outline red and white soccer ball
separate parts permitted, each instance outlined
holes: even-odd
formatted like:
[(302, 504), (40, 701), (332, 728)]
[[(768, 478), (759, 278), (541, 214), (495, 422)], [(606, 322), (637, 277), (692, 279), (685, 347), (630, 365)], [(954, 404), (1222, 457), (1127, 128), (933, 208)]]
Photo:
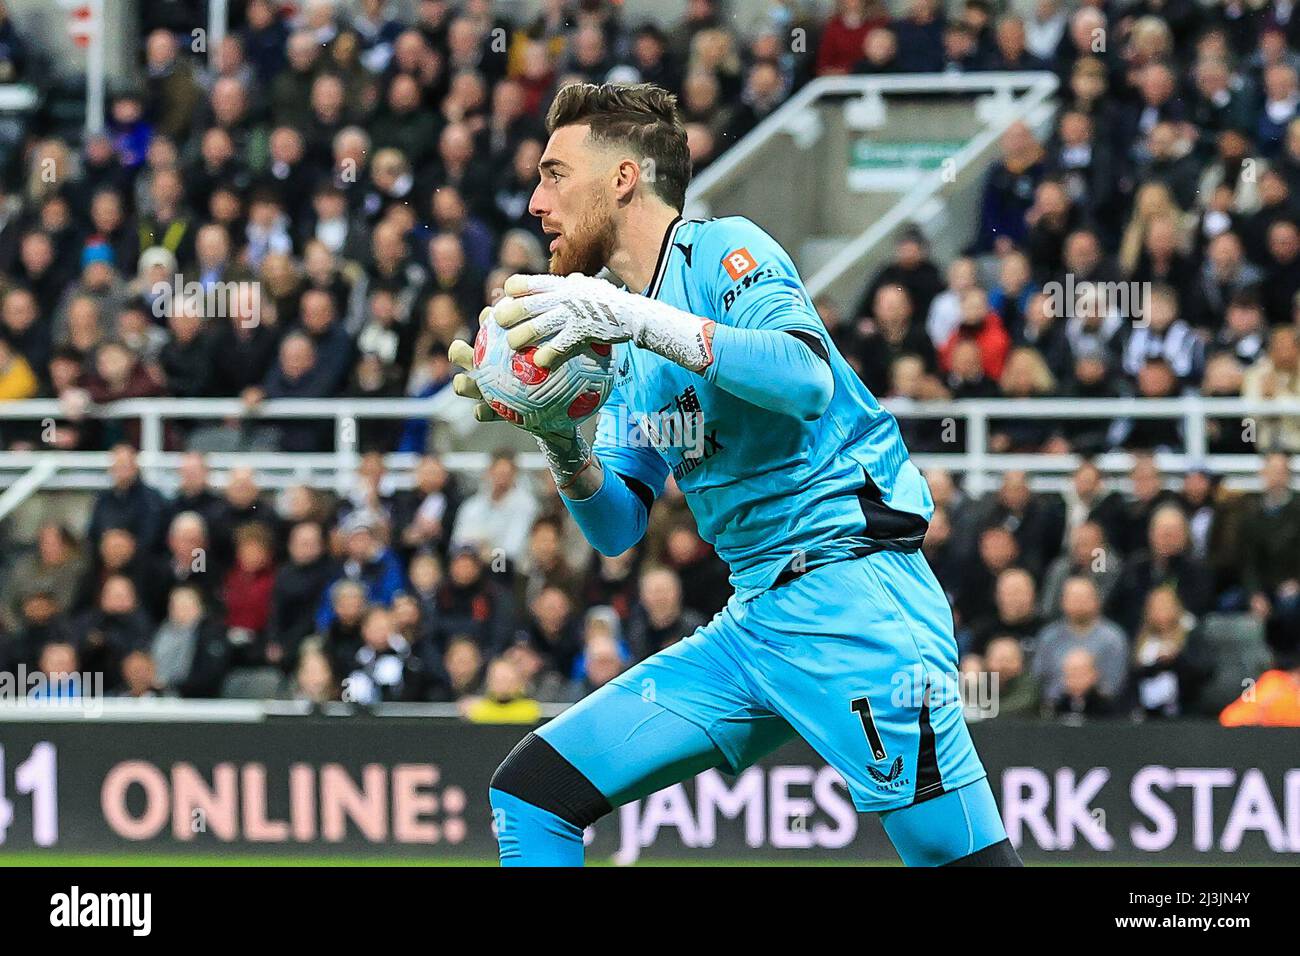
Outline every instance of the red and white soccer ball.
[(610, 345), (594, 345), (554, 369), (542, 369), (532, 362), (536, 345), (515, 352), (508, 344), (505, 331), (490, 313), (484, 319), (474, 345), (475, 370), (474, 378), (487, 403), (502, 417), (533, 431), (564, 431), (592, 416), (607, 401), (613, 386), (614, 373)]

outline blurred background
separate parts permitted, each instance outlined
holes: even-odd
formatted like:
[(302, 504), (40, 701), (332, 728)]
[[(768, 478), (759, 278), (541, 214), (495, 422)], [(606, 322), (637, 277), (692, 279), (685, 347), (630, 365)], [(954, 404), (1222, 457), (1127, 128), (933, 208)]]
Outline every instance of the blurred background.
[[(726, 574), (671, 479), (639, 547), (610, 559), (585, 545), (528, 437), (504, 426), (477, 426), (449, 390), (448, 343), (470, 338), (506, 275), (547, 269), (540, 225), (527, 213), (551, 98), (570, 81), (654, 81), (678, 94), (695, 167), (687, 216), (748, 215), (791, 250), (832, 338), (869, 387), (897, 414), (937, 505), (923, 551), (952, 601), (962, 672), (954, 677), (1015, 841), (1028, 861), (1277, 861), (1300, 850), (1300, 655), (1300, 83), (1300, 15), (1289, 2), (1108, 2), (661, 0), (300, 0), (0, 0), (0, 821), (0, 860), (492, 860), (486, 789), (492, 769), (526, 731), (711, 618), (731, 595)], [(594, 829), (590, 860), (691, 862), (892, 860), (878, 824), (855, 816), (839, 777), (799, 743), (733, 779), (712, 772), (624, 809)]]

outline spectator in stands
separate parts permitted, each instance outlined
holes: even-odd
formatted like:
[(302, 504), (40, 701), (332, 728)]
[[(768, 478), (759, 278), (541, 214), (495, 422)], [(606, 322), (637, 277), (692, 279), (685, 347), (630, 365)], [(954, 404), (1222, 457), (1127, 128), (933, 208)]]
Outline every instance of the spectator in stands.
[(1148, 545), (1148, 529), (1155, 511), (1166, 504), (1177, 504), (1177, 496), (1173, 491), (1164, 487), (1160, 472), (1152, 455), (1148, 453), (1137, 453), (1134, 457), (1129, 476), (1131, 491), (1123, 502), (1123, 511), (1109, 528), (1108, 540), (1115, 545), (1125, 559)]
[(1270, 644), (1281, 651), (1300, 646), (1300, 499), (1290, 488), (1291, 472), (1288, 456), (1280, 451), (1266, 455), (1261, 472), (1263, 487), (1258, 499), (1244, 516), (1241, 526), (1241, 581), (1249, 597), (1251, 613), (1267, 623)]
[(288, 541), (288, 560), (276, 570), (271, 592), (269, 614), (266, 626), (266, 658), (290, 672), (297, 665), (299, 649), (305, 639), (315, 632), (315, 619), (321, 600), (337, 573), (333, 563), (325, 552), (323, 533), (319, 523), (304, 521), (292, 526)]
[(1158, 358), (1166, 362), (1181, 383), (1188, 383), (1199, 378), (1203, 362), (1203, 342), (1196, 334), (1189, 323), (1179, 316), (1178, 296), (1171, 287), (1162, 285), (1152, 289), (1145, 307), (1150, 313), (1139, 316), (1124, 346), (1122, 364), (1124, 373), (1136, 378), (1149, 360)]
[(146, 651), (138, 650), (127, 655), (122, 664), (122, 684), (112, 696), (130, 699), (151, 699), (161, 696), (161, 689), (158, 683), (156, 667), (153, 659)]
[(218, 599), (219, 587), (225, 563), (220, 561), (211, 544), (208, 527), (203, 518), (195, 512), (182, 512), (174, 517), (169, 525), (167, 537), (168, 559), (156, 592), (148, 603), (148, 608), (155, 619), (160, 618), (165, 611), (168, 591), (183, 584), (194, 587), (200, 591), (206, 603)]
[(317, 705), (339, 699), (340, 694), (329, 656), (322, 651), (317, 640), (304, 643), (298, 662), (290, 693), (291, 699), (310, 702)]
[[(1270, 334), (1267, 353), (1247, 369), (1242, 379), (1241, 394), (1245, 399), (1300, 399), (1300, 331), (1290, 325), (1274, 328)], [(1300, 451), (1300, 416), (1259, 416), (1255, 438), (1259, 449), (1282, 449), (1292, 453)]]
[(368, 607), (365, 587), (359, 582), (342, 577), (333, 583), (326, 592), (329, 620), (327, 626), (317, 629), (322, 641), (322, 649), (329, 657), (334, 674), (346, 674), (350, 669), (355, 655), (362, 643), (361, 628), (363, 618)]
[(542, 717), (539, 703), (525, 695), (524, 681), (517, 667), (502, 657), (488, 664), (483, 696), (466, 702), (463, 712), (466, 718), (475, 723), (508, 724), (534, 724)]
[(1268, 332), (1259, 294), (1253, 288), (1235, 294), (1230, 301), (1222, 325), (1215, 333), (1208, 346), (1212, 353), (1226, 353), (1243, 365), (1252, 364), (1265, 354)]
[(553, 672), (563, 679), (572, 675), (581, 647), (580, 625), (575, 615), (573, 602), (565, 592), (555, 587), (544, 587), (528, 605), (529, 613), (525, 640), (540, 658), (543, 668)]
[(489, 651), (507, 646), (514, 638), (515, 607), (509, 592), (487, 574), (477, 548), (469, 545), (452, 546), (445, 578), (438, 585), (436, 595), (438, 633), (444, 641), (455, 635), (470, 635), (479, 642), (481, 651)]
[(132, 651), (147, 649), (152, 631), (151, 621), (138, 602), (134, 585), (126, 576), (114, 575), (106, 580), (99, 594), (96, 606), (78, 619), (74, 624), (79, 659), (89, 671), (103, 673), (106, 690), (116, 689), (121, 680), (121, 662)]
[(682, 585), (683, 605), (707, 620), (721, 610), (732, 593), (727, 566), (718, 558), (712, 547), (701, 539), (693, 522), (681, 524), (669, 531), (663, 556), (664, 564), (675, 572)]
[(479, 644), (472, 638), (465, 635), (451, 638), (443, 657), (443, 669), (446, 681), (433, 692), (432, 700), (455, 701), (477, 693), (482, 683), (483, 659)]
[(1190, 316), (1192, 322), (1203, 328), (1214, 328), (1234, 294), (1259, 283), (1263, 278), (1263, 271), (1245, 258), (1241, 240), (1235, 232), (1225, 231), (1210, 240), (1197, 284), (1192, 291), (1193, 307)]
[[(1046, 398), (1052, 396), (1056, 389), (1056, 382), (1043, 357), (1036, 349), (1022, 347), (1011, 350), (998, 383), (999, 392), (1006, 398), (1017, 399)], [(1066, 451), (1069, 447), (1056, 433), (1056, 423), (1021, 419), (1005, 419), (994, 423), (989, 439), (989, 448), (996, 452), (1013, 452), (1030, 453), (1042, 451)], [(1057, 445), (1055, 449), (1049, 447), (1049, 443)]]
[(626, 631), (626, 641), (634, 659), (640, 660), (688, 636), (706, 622), (699, 614), (683, 606), (681, 582), (673, 572), (665, 568), (651, 568), (641, 575), (639, 587), (639, 601), (630, 614)]
[(885, 25), (888, 20), (887, 13), (879, 3), (868, 0), (837, 0), (834, 12), (823, 28), (817, 50), (815, 69), (817, 75), (840, 75), (850, 73), (861, 56), (866, 38), (874, 30)]
[(1173, 587), (1164, 586), (1151, 591), (1146, 600), (1142, 623), (1134, 641), (1132, 675), (1138, 713), (1148, 718), (1177, 717), (1194, 707), (1201, 688), (1212, 673), (1213, 668), (1193, 618), (1185, 609)]
[(943, 506), (935, 505), (921, 550), (930, 568), (943, 589), (950, 603), (954, 602), (959, 592), (964, 559), (953, 536), (952, 526), (948, 511)]
[(1135, 554), (1127, 561), (1108, 605), (1111, 617), (1121, 625), (1127, 634), (1135, 634), (1140, 623), (1140, 615), (1150, 592), (1163, 585), (1173, 585), (1179, 598), (1190, 612), (1198, 616), (1212, 608), (1214, 596), (1213, 577), (1208, 567), (1193, 557), (1187, 519), (1177, 503), (1168, 503), (1158, 507), (1151, 515), (1148, 536), (1148, 549)]
[(1021, 471), (1008, 471), (1004, 475), (995, 499), (991, 502), (985, 520), (988, 525), (1000, 525), (1010, 530), (1017, 540), (1020, 565), (1037, 576), (1057, 554), (1063, 541), (1064, 517), (1059, 499), (1055, 497), (1037, 496), (1030, 490), (1027, 473)]
[(1247, 686), (1238, 699), (1226, 707), (1219, 716), (1219, 723), (1226, 727), (1255, 726), (1288, 727), (1300, 728), (1300, 657), (1293, 654), (1278, 659), (1276, 665)]
[(1002, 157), (991, 169), (985, 184), (980, 219), (974, 251), (980, 253), (995, 251), (1004, 252), (1025, 240), (1027, 233), (1026, 215), (1033, 203), (1034, 191), (1046, 172), (1045, 152), (1026, 125), (1016, 122), (1008, 128), (1002, 139)]
[(582, 678), (576, 678), (568, 690), (566, 699), (570, 702), (575, 702), (599, 689), (619, 675), (625, 668), (626, 664), (616, 639), (609, 633), (591, 633), (589, 628), (581, 657)]
[(945, 18), (937, 0), (909, 0), (906, 16), (892, 21), (891, 27), (898, 39), (899, 55), (899, 67), (901, 72), (939, 72), (943, 66), (943, 37)]
[(977, 287), (965, 292), (962, 298), (960, 322), (949, 338), (938, 350), (937, 358), (939, 369), (946, 373), (953, 370), (953, 351), (960, 342), (972, 342), (977, 346), (981, 367), (985, 376), (993, 382), (1001, 377), (1011, 342), (1001, 319), (989, 306), (987, 292)]
[(76, 637), (68, 614), (60, 611), (54, 594), (48, 584), (35, 583), (19, 589), (16, 596), (17, 610), (12, 623), (0, 637), (0, 671), (12, 673), (20, 666), (33, 666), (46, 644), (62, 642), (75, 642)]
[(964, 256), (954, 259), (947, 269), (947, 285), (933, 296), (926, 320), (926, 330), (933, 346), (937, 348), (946, 342), (961, 322), (961, 301), (964, 294), (978, 284), (978, 265), (973, 258)]
[(165, 503), (160, 494), (142, 481), (136, 449), (124, 443), (111, 448), (109, 470), (110, 487), (96, 496), (87, 530), (88, 538), (97, 544), (106, 529), (113, 527), (128, 529), (143, 548), (149, 550), (161, 542)]
[(909, 225), (902, 230), (896, 242), (893, 261), (879, 272), (869, 285), (856, 310), (859, 315), (867, 314), (876, 302), (879, 290), (888, 285), (898, 285), (907, 291), (913, 317), (929, 316), (934, 300), (944, 288), (940, 272), (931, 259), (929, 245), (924, 233), (916, 225)]
[(849, 357), (855, 364), (861, 378), (874, 393), (887, 394), (889, 385), (889, 370), (894, 360), (904, 355), (918, 355), (929, 370), (936, 367), (935, 351), (923, 327), (915, 320), (910, 295), (902, 285), (890, 284), (881, 287), (876, 293), (871, 313), (857, 320), (852, 334)]
[(863, 56), (853, 68), (853, 73), (863, 75), (883, 75), (902, 72), (898, 56), (899, 48), (897, 36), (893, 29), (883, 26), (869, 32), (863, 43)]
[(562, 528), (558, 521), (547, 515), (534, 520), (529, 536), (527, 569), (519, 576), (524, 589), (521, 596), (524, 603), (530, 603), (537, 599), (543, 590), (554, 588), (562, 592), (570, 602), (575, 604), (580, 598), (582, 587), (581, 575), (569, 566), (562, 549)]
[(1060, 613), (1060, 603), (1065, 584), (1070, 578), (1083, 577), (1092, 581), (1104, 607), (1121, 576), (1122, 560), (1108, 547), (1102, 525), (1089, 519), (1074, 528), (1070, 534), (1068, 551), (1060, 555), (1049, 565), (1045, 574), (1039, 600), (1039, 613), (1045, 618), (1056, 618)]
[(437, 457), (424, 455), (414, 468), (414, 488), (398, 493), (393, 501), (393, 527), (400, 534), (399, 547), (408, 556), (421, 549), (433, 549), (442, 554), (446, 553), (450, 528), (454, 526), (460, 498), (455, 481)]
[(229, 666), (230, 650), (221, 621), (207, 609), (203, 593), (191, 585), (181, 585), (171, 591), (165, 618), (153, 635), (148, 654), (153, 667), (153, 686), (159, 690), (183, 697), (214, 698), (219, 696), (221, 684)]
[(1020, 568), (1009, 568), (999, 573), (996, 579), (993, 610), (988, 614), (972, 622), (967, 652), (982, 657), (990, 641), (998, 637), (1010, 636), (1021, 642), (1027, 654), (1032, 654), (1036, 639), (1045, 622), (1038, 615), (1034, 579), (1028, 572)]
[(959, 20), (948, 20), (945, 25), (943, 36), (943, 51), (941, 72), (951, 75), (973, 72), (981, 67), (985, 61), (980, 53), (977, 33), (971, 26)]
[(1102, 471), (1092, 459), (1084, 459), (1076, 468), (1071, 478), (1071, 482), (1064, 494), (1066, 535), (1071, 535), (1082, 524), (1089, 522), (1097, 524), (1108, 544), (1112, 544), (1123, 530), (1126, 519), (1124, 512), (1124, 500), (1119, 492), (1107, 489)]
[(21, 627), (22, 608), (27, 596), (38, 593), (47, 595), (52, 604), (54, 613), (61, 614), (70, 611), (76, 598), (80, 580), (86, 569), (86, 562), (78, 541), (65, 526), (56, 522), (42, 523), (37, 533), (35, 553), (20, 556), (11, 563), (0, 585), (0, 629), (11, 634)]
[[(339, 579), (355, 582), (362, 586), (367, 603), (388, 607), (393, 597), (405, 586), (401, 565), (394, 553), (383, 544), (380, 527), (373, 516), (365, 512), (357, 512), (347, 519), (341, 529), (344, 541), (344, 550)], [(319, 631), (328, 628), (335, 614), (334, 603), (325, 603), (316, 621)]]
[(487, 469), (482, 490), (466, 499), (458, 510), (451, 537), (452, 546), (471, 545), (485, 551), (498, 552), (514, 565), (520, 565), (526, 558), (527, 536), (537, 512), (537, 500), (521, 479), (513, 453), (502, 450), (494, 453)]
[(994, 682), (988, 691), (993, 695), (987, 706), (982, 706), (975, 716), (986, 717), (1022, 717), (1035, 715), (1040, 709), (1040, 690), (1037, 679), (1027, 670), (1024, 649), (1020, 640), (1012, 636), (999, 636), (989, 641), (981, 663), (972, 658), (962, 664), (970, 680), (972, 675), (982, 680), (985, 672)]
[(1102, 616), (1102, 605), (1095, 585), (1090, 578), (1076, 577), (1067, 580), (1062, 593), (1061, 604), (1062, 617), (1044, 627), (1039, 635), (1034, 660), (1034, 672), (1043, 684), (1046, 700), (1056, 702), (1065, 691), (1065, 664), (1069, 653), (1079, 649), (1087, 651), (1092, 657), (1098, 672), (1098, 689), (1101, 695), (1110, 700), (1115, 700), (1124, 688), (1128, 675), (1129, 644), (1118, 624)]
[(93, 688), (83, 686), (81, 666), (76, 649), (71, 642), (57, 641), (46, 644), (41, 650), (36, 670), (45, 678), (44, 682), (35, 684), (28, 692), (28, 699), (50, 701), (76, 699), (89, 694)]
[(281, 663), (270, 654), (265, 642), (270, 617), (273, 591), (276, 575), (274, 563), (275, 543), (271, 534), (263, 524), (254, 523), (237, 528), (234, 535), (234, 560), (224, 579), (222, 592), (226, 613), (227, 636), (235, 650), (238, 663)]
[(371, 607), (363, 616), (361, 624), (362, 646), (357, 650), (343, 684), (344, 700), (365, 705), (396, 701), (417, 700), (422, 689), (422, 671), (419, 658), (412, 653), (410, 645), (396, 630), (390, 611), (383, 607)]
[(1069, 722), (1077, 722), (1092, 718), (1106, 718), (1114, 716), (1116, 711), (1115, 703), (1102, 690), (1101, 676), (1095, 656), (1085, 648), (1077, 647), (1068, 651), (1060, 661), (1059, 690), (1055, 696), (1049, 697), (1050, 712)]

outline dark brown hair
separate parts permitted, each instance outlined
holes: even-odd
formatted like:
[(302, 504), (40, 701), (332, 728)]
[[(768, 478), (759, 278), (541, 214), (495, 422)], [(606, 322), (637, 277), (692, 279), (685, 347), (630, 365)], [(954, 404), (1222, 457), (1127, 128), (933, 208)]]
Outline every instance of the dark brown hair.
[(550, 106), (546, 121), (548, 133), (568, 125), (589, 125), (591, 141), (624, 146), (640, 157), (644, 175), (656, 194), (667, 204), (679, 211), (684, 207), (686, 189), (692, 171), (685, 130), (674, 95), (653, 84), (607, 84), (575, 83), (561, 89)]

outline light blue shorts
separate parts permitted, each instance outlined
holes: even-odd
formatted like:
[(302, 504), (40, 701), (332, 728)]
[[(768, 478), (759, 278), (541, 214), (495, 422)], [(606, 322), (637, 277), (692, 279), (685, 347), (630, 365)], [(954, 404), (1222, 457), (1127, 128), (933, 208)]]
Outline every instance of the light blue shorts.
[(844, 777), (857, 809), (868, 813), (898, 809), (950, 792), (986, 776), (963, 719), (957, 680), (958, 659), (948, 602), (920, 553), (881, 552), (861, 558), (822, 566), (743, 603), (734, 599), (709, 623), (684, 640), (643, 661), (538, 731), (616, 805), (712, 765), (737, 773), (797, 733)]

